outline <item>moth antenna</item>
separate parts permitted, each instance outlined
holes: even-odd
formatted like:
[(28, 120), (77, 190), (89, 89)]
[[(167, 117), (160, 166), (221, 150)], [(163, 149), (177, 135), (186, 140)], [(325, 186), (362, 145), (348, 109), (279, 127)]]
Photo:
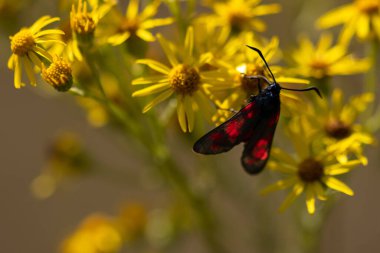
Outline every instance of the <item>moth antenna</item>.
[(321, 94), (319, 89), (316, 87), (313, 86), (308, 88), (302, 89), (294, 89), (281, 87), (281, 89), (293, 91), (308, 91), (312, 90), (316, 92), (320, 98), (323, 98)]
[(264, 62), (274, 81), (276, 83), (275, 77), (274, 76), (271, 70), (262, 53), (258, 48), (252, 47), (248, 45), (246, 45), (246, 46), (255, 51), (256, 51)]

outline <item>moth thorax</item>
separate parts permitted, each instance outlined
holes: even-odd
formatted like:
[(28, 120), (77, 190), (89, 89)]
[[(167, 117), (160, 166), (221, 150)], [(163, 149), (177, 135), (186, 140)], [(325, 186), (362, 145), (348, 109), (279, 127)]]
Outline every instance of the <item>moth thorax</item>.
[(180, 64), (172, 69), (169, 74), (169, 82), (172, 88), (178, 93), (185, 95), (191, 95), (196, 91), (198, 90), (201, 78), (199, 72), (196, 68), (189, 66), (185, 64)]
[(300, 179), (304, 182), (308, 183), (318, 181), (321, 179), (324, 174), (324, 168), (322, 164), (320, 162), (313, 158), (307, 158), (301, 162), (298, 166), (298, 175)]
[(334, 120), (329, 120), (327, 124), (325, 126), (325, 131), (328, 136), (333, 138), (339, 140), (346, 138), (350, 136), (352, 132), (351, 126), (350, 126), (347, 124), (346, 124), (340, 120), (332, 119)]

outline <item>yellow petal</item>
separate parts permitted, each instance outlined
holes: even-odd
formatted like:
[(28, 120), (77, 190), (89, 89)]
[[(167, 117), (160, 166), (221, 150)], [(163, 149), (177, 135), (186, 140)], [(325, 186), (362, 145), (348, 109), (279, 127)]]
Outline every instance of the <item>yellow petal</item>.
[(357, 21), (356, 30), (357, 34), (360, 39), (364, 39), (368, 38), (370, 29), (370, 19), (368, 15), (360, 15)]
[(66, 34), (62, 31), (57, 29), (46, 29), (48, 30), (44, 30), (36, 33), (34, 36), (36, 38), (48, 35), (62, 35)]
[(190, 62), (192, 58), (193, 53), (194, 39), (194, 32), (193, 27), (190, 26), (187, 30), (185, 38), (184, 50), (185, 52), (185, 58), (187, 62), (187, 63), (191, 63)]
[(169, 74), (170, 70), (170, 68), (169, 68), (163, 64), (157, 61), (148, 59), (139, 59), (141, 60), (137, 60), (136, 63), (143, 64), (144, 64), (157, 71), (164, 74)]
[(157, 12), (157, 10), (160, 4), (160, 0), (155, 0), (146, 6), (146, 7), (140, 14), (139, 16), (140, 20), (145, 20), (149, 18), (150, 17), (154, 16)]
[(136, 35), (142, 39), (142, 40), (146, 41), (151, 42), (155, 41), (155, 38), (152, 33), (146, 30), (140, 29), (136, 32)]
[(29, 28), (32, 33), (33, 34), (34, 34), (41, 29), (46, 26), (52, 23), (60, 20), (61, 19), (57, 17), (53, 18), (49, 17), (51, 16), (43, 16), (38, 20)]
[(184, 109), (186, 114), (186, 118), (187, 122), (188, 132), (192, 132), (192, 131), (194, 127), (195, 118), (194, 115), (193, 100), (192, 96), (184, 96)]
[(183, 98), (182, 96), (178, 96), (177, 99), (177, 115), (180, 126), (183, 132), (187, 132), (187, 120), (185, 111)]
[(139, 2), (139, 0), (130, 0), (129, 3), (128, 8), (127, 6), (126, 17), (129, 19), (133, 19), (137, 18)]
[(280, 12), (281, 10), (281, 6), (278, 4), (269, 4), (265, 5), (260, 5), (254, 8), (253, 12), (255, 16), (261, 16), (270, 14), (274, 14)]
[(310, 214), (314, 214), (315, 210), (315, 199), (314, 192), (312, 188), (312, 185), (308, 185), (306, 189), (306, 203), (307, 209), (309, 213)]
[(341, 181), (333, 177), (327, 177), (323, 179), (323, 181), (326, 185), (327, 186), (332, 189), (346, 194), (350, 196), (353, 196), (354, 194), (353, 190), (344, 183)]
[(173, 67), (179, 65), (179, 64), (176, 58), (175, 54), (173, 50), (174, 50), (172, 46), (161, 34), (157, 34), (157, 37), (160, 43), (160, 44), (166, 55), (166, 56)]
[(131, 84), (134, 85), (143, 85), (157, 83), (169, 82), (169, 80), (165, 74), (165, 76), (161, 75), (153, 75), (155, 76), (150, 76), (138, 78), (133, 80)]
[(7, 65), (7, 67), (11, 70), (13, 70), (15, 66), (15, 59), (18, 57), (14, 54), (12, 54), (8, 60)]
[(170, 87), (169, 83), (161, 83), (159, 84), (153, 85), (142, 89), (137, 91), (133, 92), (132, 97), (136, 97), (145, 96), (157, 93), (165, 90), (170, 88)]
[(280, 212), (282, 212), (288, 208), (290, 204), (292, 204), (297, 197), (302, 193), (304, 189), (304, 185), (300, 183), (299, 183), (295, 185), (294, 186), (292, 190), (288, 195), (284, 201), (281, 205), (279, 209)]
[(150, 19), (146, 21), (145, 21), (139, 26), (143, 29), (149, 29), (160, 26), (168, 25), (174, 22), (174, 19), (172, 18), (163, 18), (159, 19)]
[(22, 68), (19, 60), (18, 57), (15, 57), (15, 65), (14, 72), (15, 70), (14, 77), (14, 84), (15, 88), (19, 89), (20, 88), (23, 86), (21, 79), (22, 72)]
[(31, 85), (34, 86), (36, 86), (36, 79), (35, 79), (33, 67), (30, 62), (28, 58), (27, 60), (25, 57), (20, 58), (22, 59), (23, 65), (25, 67), (25, 71), (27, 75)]
[(143, 113), (145, 113), (151, 109), (151, 108), (160, 103), (164, 101), (170, 97), (174, 92), (172, 89), (168, 89), (160, 94), (160, 95), (155, 98), (143, 108)]
[[(273, 148), (271, 152), (272, 157), (276, 158), (278, 160), (282, 163), (288, 164), (293, 166), (297, 166), (297, 163), (293, 157), (289, 154), (283, 150), (279, 148)], [(295, 171), (290, 171), (293, 172)]]
[(328, 12), (319, 19), (318, 20), (316, 24), (318, 28), (328, 28), (344, 23), (352, 18), (356, 12), (354, 8), (353, 4), (347, 4)]
[(114, 46), (120, 45), (121, 44), (127, 40), (130, 36), (131, 35), (130, 32), (122, 32), (124, 33), (119, 33), (109, 37), (107, 40), (107, 42)]
[(266, 187), (260, 191), (260, 194), (265, 195), (270, 193), (288, 188), (297, 183), (297, 179), (295, 176), (282, 180), (280, 180)]

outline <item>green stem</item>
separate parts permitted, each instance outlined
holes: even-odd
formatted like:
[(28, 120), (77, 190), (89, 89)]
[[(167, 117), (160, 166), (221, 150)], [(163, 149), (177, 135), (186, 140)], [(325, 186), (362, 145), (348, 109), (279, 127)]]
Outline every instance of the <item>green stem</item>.
[(367, 51), (367, 57), (371, 59), (371, 63), (372, 65), (365, 77), (365, 82), (364, 91), (367, 92), (371, 92), (375, 93), (376, 92), (377, 72), (379, 49), (379, 47), (378, 43), (376, 40), (372, 40), (369, 47)]

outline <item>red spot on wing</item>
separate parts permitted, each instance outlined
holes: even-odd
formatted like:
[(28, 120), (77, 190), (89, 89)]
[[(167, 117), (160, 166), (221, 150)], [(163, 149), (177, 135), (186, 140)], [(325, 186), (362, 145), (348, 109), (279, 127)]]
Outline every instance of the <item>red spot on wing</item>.
[(252, 156), (255, 158), (253, 159), (264, 160), (268, 158), (268, 144), (269, 144), (268, 140), (264, 139), (260, 139), (257, 143), (256, 145), (252, 151)]
[(232, 121), (228, 124), (227, 124), (225, 129), (226, 133), (228, 136), (230, 142), (235, 142), (235, 141), (241, 134), (241, 127), (243, 123), (243, 120), (239, 120), (237, 119)]

